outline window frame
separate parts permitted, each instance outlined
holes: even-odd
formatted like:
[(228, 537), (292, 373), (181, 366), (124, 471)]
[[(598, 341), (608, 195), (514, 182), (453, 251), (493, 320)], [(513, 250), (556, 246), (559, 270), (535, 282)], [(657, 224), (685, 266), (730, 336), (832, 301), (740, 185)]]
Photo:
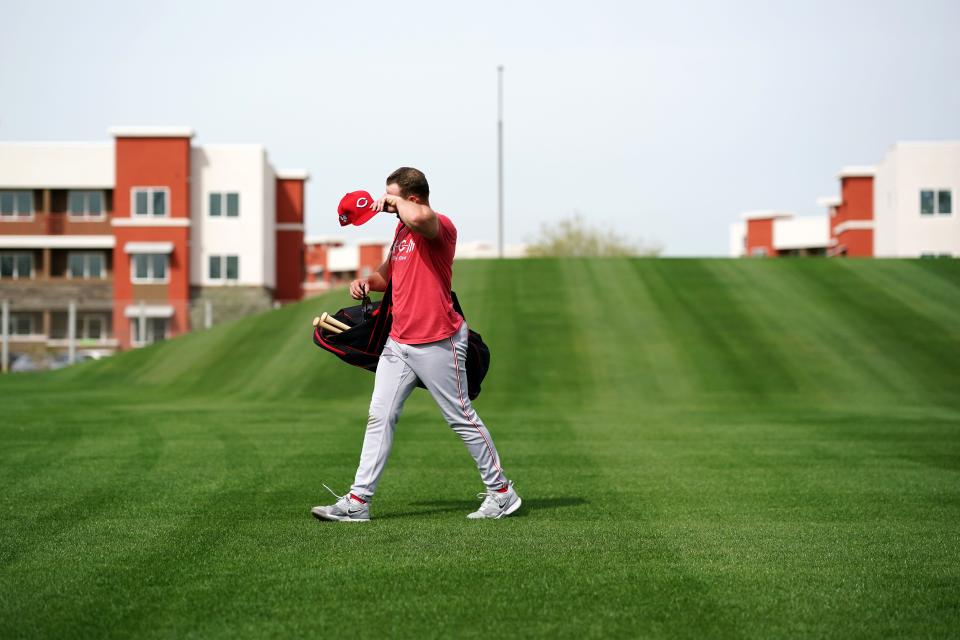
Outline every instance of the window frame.
[[(943, 216), (953, 216), (953, 200), (951, 188), (921, 188), (920, 191), (919, 215), (924, 218), (933, 218)], [(932, 197), (932, 211), (926, 214), (923, 210), (923, 197), (925, 193), (930, 193)], [(941, 194), (947, 193), (951, 205), (949, 212), (941, 212)]]
[[(106, 217), (106, 194), (104, 190), (90, 189), (69, 189), (67, 195), (67, 213), (68, 219), (76, 221), (103, 221)], [(71, 198), (74, 193), (83, 194), (84, 198), (84, 207), (82, 213), (73, 213), (71, 205)], [(90, 213), (89, 196), (95, 193), (100, 195), (101, 205), (99, 214), (94, 213)]]
[[(11, 312), (8, 317), (8, 336), (12, 339), (28, 337), (37, 335), (35, 331), (36, 330), (33, 313), (27, 312)], [(15, 331), (15, 319), (23, 320), (25, 317), (28, 321), (29, 325), (29, 331), (25, 333), (19, 333)]]
[[(212, 218), (224, 218), (223, 195), (221, 192), (209, 192), (207, 199), (207, 217)], [(217, 198), (218, 211), (215, 215), (213, 212), (213, 208), (214, 198)]]
[[(171, 217), (171, 207), (170, 188), (166, 186), (133, 186), (130, 190), (130, 217), (140, 219), (153, 219), (157, 218), (162, 219)], [(156, 215), (153, 210), (153, 200), (152, 196), (157, 192), (161, 192), (165, 194), (165, 212), (161, 215)], [(147, 213), (141, 214), (137, 212), (136, 201), (137, 193), (144, 191), (147, 193)]]
[[(140, 318), (134, 317), (129, 319), (130, 323), (130, 341), (132, 346), (139, 347), (147, 346), (170, 338), (170, 324), (168, 318), (146, 318), (144, 323), (147, 335), (153, 339), (148, 342), (143, 339), (147, 336), (138, 336)], [(155, 324), (156, 320), (163, 323), (163, 336), (158, 340), (156, 339)]]
[[(7, 256), (11, 256), (13, 260), (13, 268), (11, 276), (4, 276), (0, 270), (0, 280), (6, 279), (15, 280), (33, 280), (36, 276), (36, 264), (33, 252), (27, 251), (0, 251), (0, 257)], [(29, 276), (20, 275), (18, 267), (19, 265), (18, 257), (26, 255), (30, 258), (30, 272)]]
[[(108, 339), (107, 330), (107, 314), (99, 313), (86, 313), (81, 316), (79, 324), (80, 333), (79, 331), (78, 339), (101, 342)], [(100, 336), (95, 338), (89, 336), (89, 324), (90, 320), (97, 320), (100, 324)]]
[[(241, 218), (241, 193), (238, 191), (209, 191), (207, 198), (207, 217), (220, 219), (231, 218)], [(219, 198), (219, 213), (213, 214), (213, 197)], [(232, 196), (236, 202), (236, 213), (231, 215), (229, 204)]]
[[(34, 220), (36, 211), (33, 190), (17, 189), (0, 189), (0, 198), (5, 194), (12, 194), (13, 200), (13, 212), (5, 215), (0, 207), (0, 221), (7, 222), (28, 222)], [(19, 195), (24, 193), (29, 194), (30, 202), (30, 211), (25, 213), (20, 211), (18, 206), (19, 202)]]
[[(130, 255), (130, 280), (132, 284), (168, 284), (170, 280), (170, 262), (168, 254), (146, 253), (135, 253)], [(155, 277), (154, 272), (154, 263), (152, 259), (148, 260), (147, 265), (148, 276), (140, 279), (136, 274), (136, 259), (139, 255), (148, 258), (152, 258), (155, 256), (162, 256), (166, 262), (164, 270), (164, 278), (160, 279)]]
[[(235, 283), (239, 282), (240, 276), (240, 258), (239, 254), (222, 255), (208, 255), (207, 266), (207, 279), (209, 282), (222, 283)], [(236, 278), (231, 278), (227, 277), (229, 260), (231, 257), (236, 261)], [(211, 269), (214, 262), (218, 263), (219, 277), (213, 277)]]
[[(207, 267), (208, 265), (207, 276), (208, 280), (212, 282), (220, 282), (224, 281), (224, 263), (223, 256), (219, 255), (208, 255)], [(214, 264), (216, 264), (219, 275), (215, 276), (212, 273), (213, 269), (212, 268)]]
[[(953, 206), (952, 189), (945, 188), (935, 190), (935, 215), (940, 216), (949, 216), (953, 214)], [(941, 211), (941, 195), (945, 193), (950, 204), (950, 211), (945, 212)]]
[[(87, 280), (102, 280), (106, 279), (107, 266), (106, 253), (101, 251), (68, 251), (67, 258), (67, 268), (66, 273), (68, 279)], [(71, 258), (75, 255), (83, 257), (83, 275), (79, 276), (73, 276), (71, 265)], [(91, 276), (89, 260), (90, 256), (98, 256), (101, 260), (101, 272), (99, 276)]]

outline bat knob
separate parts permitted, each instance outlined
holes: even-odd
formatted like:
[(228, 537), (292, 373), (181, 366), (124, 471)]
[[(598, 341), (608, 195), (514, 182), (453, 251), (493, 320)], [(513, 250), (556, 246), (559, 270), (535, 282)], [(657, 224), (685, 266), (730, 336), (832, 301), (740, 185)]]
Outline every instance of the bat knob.
[(313, 318), (312, 324), (315, 328), (316, 327), (320, 324), (321, 320), (322, 319), (318, 316)]

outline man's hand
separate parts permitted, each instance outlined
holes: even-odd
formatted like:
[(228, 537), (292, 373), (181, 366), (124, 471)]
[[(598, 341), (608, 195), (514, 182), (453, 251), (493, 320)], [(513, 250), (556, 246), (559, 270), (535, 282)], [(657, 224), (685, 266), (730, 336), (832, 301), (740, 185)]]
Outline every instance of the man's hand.
[(428, 239), (434, 239), (439, 234), (439, 224), (436, 213), (427, 205), (414, 200), (409, 200), (387, 192), (375, 204), (377, 211), (384, 211), (397, 214), (401, 221), (406, 227)]
[(379, 212), (398, 213), (398, 207), (399, 201), (403, 199), (398, 196), (385, 193), (375, 204), (375, 209)]
[(366, 296), (369, 291), (369, 286), (366, 279), (354, 279), (350, 285), (350, 293), (353, 298), (359, 300)]

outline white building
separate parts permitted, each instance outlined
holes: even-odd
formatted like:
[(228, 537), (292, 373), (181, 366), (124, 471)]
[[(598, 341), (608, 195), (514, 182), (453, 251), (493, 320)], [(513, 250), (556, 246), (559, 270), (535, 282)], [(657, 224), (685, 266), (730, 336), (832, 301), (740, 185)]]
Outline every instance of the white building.
[(960, 256), (960, 218), (957, 214), (954, 198), (960, 191), (960, 142), (900, 142), (890, 148), (881, 163), (877, 165), (874, 186), (874, 247), (876, 257), (903, 257)]
[(730, 226), (730, 253), (731, 257), (748, 256), (818, 255), (858, 257), (897, 257), (908, 258), (960, 256), (960, 221), (955, 210), (954, 197), (960, 190), (960, 141), (946, 142), (901, 142), (892, 146), (880, 164), (873, 166), (845, 167), (837, 176), (840, 183), (840, 195), (817, 199), (817, 204), (827, 209), (827, 216), (799, 218), (773, 211), (752, 212), (741, 215), (744, 221)]

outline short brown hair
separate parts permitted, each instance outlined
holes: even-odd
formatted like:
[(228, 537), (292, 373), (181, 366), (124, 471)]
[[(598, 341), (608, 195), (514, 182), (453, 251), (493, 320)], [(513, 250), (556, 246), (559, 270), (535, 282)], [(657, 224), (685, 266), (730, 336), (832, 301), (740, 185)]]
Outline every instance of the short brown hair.
[(401, 167), (390, 174), (386, 180), (386, 185), (397, 184), (400, 190), (400, 194), (405, 198), (414, 195), (425, 201), (429, 200), (429, 186), (426, 177), (420, 170), (409, 167)]

